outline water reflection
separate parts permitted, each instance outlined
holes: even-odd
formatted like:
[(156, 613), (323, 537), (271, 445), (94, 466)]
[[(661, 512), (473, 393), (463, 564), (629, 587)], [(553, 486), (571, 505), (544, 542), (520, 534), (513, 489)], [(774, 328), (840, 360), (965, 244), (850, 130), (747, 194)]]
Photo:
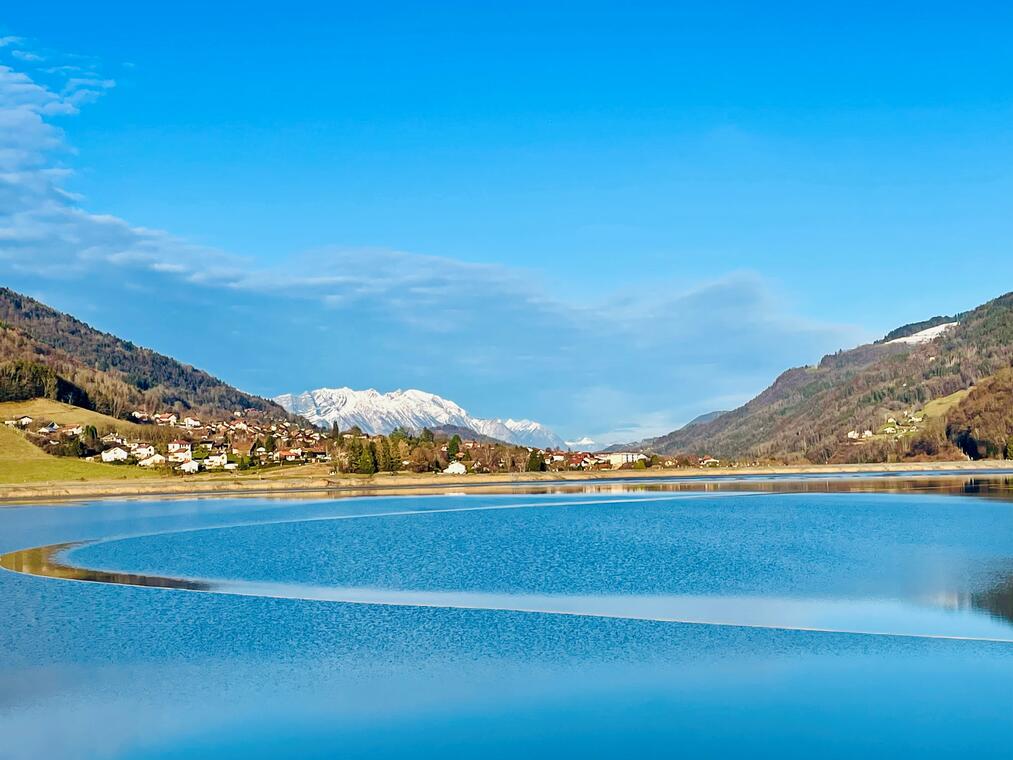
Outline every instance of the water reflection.
[(997, 581), (993, 586), (984, 591), (968, 595), (967, 599), (974, 608), (987, 612), (993, 616), (1013, 623), (1013, 572), (1010, 575)]
[(121, 585), (205, 591), (213, 590), (214, 584), (206, 581), (175, 578), (152, 575), (105, 571), (74, 566), (60, 559), (65, 552), (77, 547), (85, 545), (85, 542), (71, 542), (27, 549), (0, 555), (0, 567), (20, 573), (44, 577), (78, 581)]
[[(716, 594), (570, 594), (436, 590), (325, 586), (302, 583), (188, 578), (93, 569), (74, 565), (66, 556), (72, 550), (99, 541), (54, 544), (0, 555), (0, 567), (16, 572), (57, 579), (130, 586), (163, 588), (247, 596), (380, 605), (522, 612), (687, 623), (906, 636), (945, 637), (1013, 641), (1013, 572), (1002, 574), (985, 590), (942, 588), (930, 594), (908, 599), (866, 597), (862, 598)], [(509, 493), (620, 495), (681, 492), (703, 494), (712, 492), (793, 493), (893, 492), (968, 495), (1009, 501), (1013, 496), (1013, 477), (928, 477), (920, 475), (908, 477), (773, 479), (744, 478), (736, 481), (703, 482), (584, 483), (507, 489)], [(378, 518), (416, 513), (412, 512), (365, 514), (354, 517)], [(471, 511), (474, 506), (435, 511)], [(433, 514), (431, 509), (417, 514)]]
[[(928, 493), (983, 496), (1013, 501), (1013, 476), (1006, 472), (967, 474), (957, 470), (936, 472), (906, 472), (760, 475), (685, 476), (582, 480), (536, 481), (484, 484), (480, 482), (450, 485), (369, 487), (330, 489), (310, 489), (268, 495), (271, 500), (303, 500), (313, 495), (332, 498), (350, 498), (392, 496), (457, 496), (467, 494), (502, 495), (563, 495), (567, 494), (610, 495), (637, 493), (705, 493), (751, 491), (774, 493)], [(213, 495), (186, 498), (220, 498)], [(256, 494), (256, 498), (265, 498), (263, 494)]]

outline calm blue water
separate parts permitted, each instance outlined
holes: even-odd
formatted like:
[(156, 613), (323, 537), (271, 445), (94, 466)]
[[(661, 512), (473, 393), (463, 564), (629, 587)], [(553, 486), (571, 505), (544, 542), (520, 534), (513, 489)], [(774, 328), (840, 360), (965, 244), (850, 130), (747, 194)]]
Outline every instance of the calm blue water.
[[(803, 756), (1007, 754), (1013, 728), (1013, 643), (927, 636), (1013, 637), (1013, 504), (1001, 499), (894, 493), (786, 494), (619, 494), (395, 497), (317, 501), (217, 500), (0, 508), (0, 553), (57, 542), (108, 539), (72, 550), (66, 560), (90, 568), (213, 580), (227, 594), (83, 583), (0, 572), (0, 757), (262, 757), (542, 755), (714, 755)], [(307, 600), (307, 589), (389, 602), (391, 594), (414, 594), (425, 606)], [(653, 620), (662, 608), (666, 615), (737, 624), (693, 624)], [(280, 590), (276, 595), (239, 596), (228, 589)], [(863, 628), (909, 636), (833, 632)]]

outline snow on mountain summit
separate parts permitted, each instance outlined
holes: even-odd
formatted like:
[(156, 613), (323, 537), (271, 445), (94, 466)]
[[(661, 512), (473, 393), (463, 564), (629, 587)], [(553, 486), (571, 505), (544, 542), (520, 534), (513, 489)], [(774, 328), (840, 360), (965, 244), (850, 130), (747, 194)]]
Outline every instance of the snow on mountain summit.
[(398, 427), (416, 431), (426, 427), (456, 426), (472, 430), (480, 434), (519, 445), (543, 448), (566, 448), (561, 438), (540, 423), (529, 420), (480, 419), (472, 417), (458, 404), (431, 393), (415, 389), (397, 390), (383, 394), (373, 389), (359, 391), (347, 387), (335, 388), (322, 388), (295, 394), (285, 394), (275, 397), (274, 401), (290, 412), (300, 415), (318, 425), (331, 425), (336, 423), (341, 430), (356, 426), (368, 434), (388, 434)]

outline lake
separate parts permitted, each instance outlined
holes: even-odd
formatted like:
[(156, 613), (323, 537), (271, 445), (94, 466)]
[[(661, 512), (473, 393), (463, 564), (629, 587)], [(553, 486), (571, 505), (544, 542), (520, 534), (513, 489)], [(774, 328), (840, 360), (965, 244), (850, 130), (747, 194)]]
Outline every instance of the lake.
[(1006, 756), (1013, 733), (1013, 500), (1008, 475), (770, 478), (520, 486), (479, 492), (289, 499), (127, 500), (0, 509), (0, 757), (114, 757), (118, 758), (582, 755), (923, 756)]

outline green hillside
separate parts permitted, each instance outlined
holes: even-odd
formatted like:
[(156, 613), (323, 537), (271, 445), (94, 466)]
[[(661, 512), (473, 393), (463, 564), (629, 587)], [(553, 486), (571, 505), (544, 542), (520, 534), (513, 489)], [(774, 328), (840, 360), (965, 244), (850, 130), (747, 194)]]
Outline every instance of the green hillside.
[(121, 434), (135, 438), (150, 438), (155, 429), (153, 426), (145, 426), (119, 419), (80, 407), (45, 398), (36, 398), (23, 401), (10, 401), (0, 403), (0, 420), (14, 419), (26, 415), (32, 417), (37, 425), (45, 421), (55, 422), (61, 426), (90, 425), (101, 431), (114, 430)]
[(227, 414), (237, 410), (253, 411), (277, 418), (292, 417), (274, 402), (242, 392), (205, 372), (148, 349), (94, 329), (83, 322), (6, 288), (0, 288), (0, 402), (41, 397), (67, 402), (118, 418), (135, 409), (192, 411), (199, 414)]
[[(1010, 366), (1013, 361), (1013, 292), (959, 316), (960, 323), (937, 339), (925, 344), (877, 343), (823, 357), (819, 365), (789, 369), (752, 401), (707, 423), (690, 426), (644, 443), (645, 448), (665, 453), (709, 454), (720, 457), (823, 463), (834, 461), (881, 461), (912, 455), (961, 456), (955, 435), (948, 432), (947, 419), (976, 393), (940, 414), (916, 414), (934, 400), (965, 391)], [(848, 432), (881, 431), (890, 417), (899, 419), (910, 412), (924, 420), (896, 434), (876, 435), (873, 440), (849, 440)], [(940, 317), (898, 330), (904, 336), (946, 321), (950, 318)], [(987, 384), (983, 394), (991, 393), (995, 386)]]
[(0, 483), (25, 483), (51, 481), (84, 480), (105, 480), (149, 478), (154, 474), (142, 468), (110, 465), (77, 459), (51, 456), (32, 444), (18, 431), (0, 424)]

